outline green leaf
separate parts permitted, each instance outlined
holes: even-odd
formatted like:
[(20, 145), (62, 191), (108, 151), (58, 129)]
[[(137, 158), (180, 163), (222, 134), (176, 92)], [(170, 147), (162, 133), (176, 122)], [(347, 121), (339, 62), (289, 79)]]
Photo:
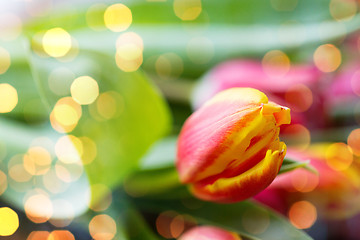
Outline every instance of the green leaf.
[(118, 219), (120, 219), (119, 223), (125, 231), (128, 239), (135, 240), (157, 240), (162, 239), (154, 233), (150, 228), (141, 214), (123, 193), (119, 194), (119, 192), (115, 192), (115, 201), (112, 206), (107, 212), (115, 214), (114, 213), (118, 215)]
[(153, 170), (165, 168), (174, 167), (175, 163), (177, 147), (177, 136), (171, 136), (162, 139), (155, 143), (147, 153), (141, 161), (141, 169), (144, 170)]
[[(277, 11), (268, 0), (253, 1), (249, 0), (240, 1), (226, 0), (220, 2), (215, 0), (202, 1), (202, 13), (195, 21), (183, 21), (176, 17), (173, 7), (173, 1), (157, 2), (151, 2), (145, 1), (130, 1), (124, 2), (133, 12), (133, 21), (128, 31), (132, 31), (141, 36), (144, 42), (144, 61), (143, 68), (151, 72), (156, 72), (156, 61), (161, 54), (175, 53), (180, 59), (164, 55), (165, 59), (170, 63), (172, 69), (170, 75), (177, 75), (183, 69), (182, 76), (197, 78), (214, 65), (231, 58), (249, 56), (263, 57), (264, 52), (274, 49), (282, 49), (288, 51), (296, 51), (301, 47), (300, 57), (304, 47), (309, 47), (313, 51), (318, 45), (331, 42), (359, 29), (359, 14), (348, 21), (334, 21), (328, 12), (329, 0), (320, 0), (315, 3), (310, 0), (300, 1), (292, 11)], [(51, 14), (49, 18), (44, 18), (27, 26), (28, 34), (32, 35), (36, 32), (54, 27), (62, 27), (69, 31), (78, 40), (80, 48), (96, 50), (113, 55), (115, 54), (115, 41), (120, 34), (104, 30), (99, 33), (89, 30), (86, 20), (86, 5), (79, 11)], [(103, 24), (102, 15), (106, 8), (102, 8), (94, 15), (99, 24)]]
[(128, 240), (158, 240), (162, 239), (154, 233), (140, 212), (138, 211), (125, 193), (121, 191), (114, 191), (112, 194), (112, 202), (110, 206), (105, 210), (98, 212), (94, 212), (90, 211), (83, 215), (78, 217), (77, 222), (82, 228), (87, 229), (92, 218), (100, 214), (105, 214), (111, 217), (116, 223), (116, 235), (111, 239)]
[[(91, 184), (101, 183), (111, 188), (117, 187), (129, 173), (138, 168), (140, 159), (154, 142), (168, 132), (170, 125), (170, 116), (165, 102), (157, 90), (151, 85), (140, 71), (128, 73), (122, 72), (115, 64), (114, 59), (102, 54), (93, 51), (89, 52), (81, 52), (74, 60), (61, 62), (52, 58), (41, 58), (34, 54), (32, 56), (32, 63), (33, 71), (37, 76), (39, 89), (51, 107), (61, 98), (70, 94), (62, 96), (57, 95), (49, 88), (48, 79), (53, 70), (60, 69), (66, 69), (73, 73), (74, 77), (89, 76), (97, 81), (100, 91), (100, 98), (104, 93), (112, 94), (116, 111), (112, 117), (100, 112), (104, 103), (95, 102), (89, 105), (83, 105), (81, 119), (74, 130), (69, 134), (79, 137), (86, 137), (94, 141), (97, 151), (96, 159), (85, 166), (87, 175)], [(57, 81), (63, 81), (59, 77)]]
[(287, 172), (292, 171), (298, 168), (304, 168), (304, 169), (316, 174), (318, 174), (318, 172), (315, 168), (311, 166), (310, 161), (311, 160), (304, 161), (300, 161), (286, 157), (285, 159), (284, 157), (283, 163), (278, 174), (282, 174)]
[[(15, 108), (10, 112), (5, 114), (1, 114), (2, 117), (8, 117), (31, 123), (38, 122), (42, 122), (48, 118), (45, 106), (42, 101), (39, 95), (35, 84), (31, 75), (31, 71), (27, 57), (27, 48), (26, 46), (27, 40), (22, 36), (16, 40), (9, 42), (4, 42), (0, 41), (0, 48), (2, 48), (9, 54), (10, 66), (5, 73), (1, 74), (0, 83), (6, 83), (11, 85), (17, 90), (18, 98), (18, 102)], [(1, 61), (5, 61), (5, 55), (4, 59)]]
[[(51, 214), (52, 218), (67, 218), (79, 215), (86, 211), (90, 200), (89, 189), (90, 185), (87, 177), (81, 164), (75, 161), (70, 164), (65, 164), (59, 161), (55, 161), (56, 156), (55, 149), (55, 144), (58, 139), (65, 136), (54, 131), (49, 124), (37, 126), (29, 126), (18, 122), (0, 118), (0, 172), (4, 172), (7, 176), (7, 181), (8, 185), (4, 193), (1, 195), (2, 199), (13, 205), (19, 209), (24, 209), (24, 203), (30, 197), (37, 194), (46, 195), (52, 203)], [(42, 158), (35, 159), (35, 155), (28, 155), (29, 148), (40, 148), (51, 156), (51, 162), (43, 162), (42, 165), (36, 165), (34, 161), (43, 161)], [(36, 208), (33, 212), (42, 216), (47, 216), (49, 213), (49, 208)], [(30, 160), (26, 162), (26, 156), (34, 156)], [(41, 174), (33, 174), (41, 172)]]
[[(34, 110), (41, 109), (43, 116), (47, 116), (46, 124), (37, 126), (1, 120), (0, 129), (2, 133), (0, 138), (3, 148), (0, 168), (8, 177), (10, 185), (2, 196), (4, 200), (13, 203), (20, 209), (24, 208), (24, 197), (29, 195), (34, 189), (41, 190), (49, 195), (50, 200), (63, 199), (72, 204), (73, 214), (78, 215), (87, 210), (90, 199), (89, 192), (89, 187), (95, 184), (102, 184), (111, 189), (118, 187), (123, 181), (125, 177), (138, 168), (140, 159), (154, 142), (168, 132), (171, 121), (167, 106), (161, 95), (140, 71), (131, 73), (124, 73), (116, 67), (113, 59), (101, 54), (90, 52), (80, 54), (73, 60), (66, 59), (62, 62), (52, 58), (42, 58), (34, 54), (30, 55), (31, 71), (36, 80), (37, 86), (40, 92), (35, 96), (40, 100), (40, 95), (51, 110), (59, 99), (70, 96), (70, 87), (63, 77), (62, 72), (64, 71), (72, 73), (72, 81), (77, 77), (86, 75), (96, 79), (100, 89), (100, 97), (105, 93), (112, 94), (116, 111), (113, 115), (101, 115), (102, 103), (94, 102), (93, 104), (81, 106), (82, 112), (81, 117), (74, 130), (69, 132), (69, 136), (55, 131), (49, 123), (49, 112), (39, 104), (32, 106)], [(24, 165), (23, 156), (18, 154), (26, 154), (29, 148), (40, 139), (45, 139), (46, 150), (52, 157), (50, 171), (54, 175), (45, 177), (45, 173), (29, 177), (28, 181), (18, 183), (12, 179), (10, 169), (14, 164)], [(61, 160), (55, 149), (60, 139), (64, 139), (68, 146), (58, 151), (70, 155), (71, 160)], [(54, 72), (59, 75), (54, 80), (58, 87), (67, 87), (67, 91), (60, 93), (54, 91), (54, 87), (51, 88), (49, 78)], [(60, 209), (54, 209), (53, 218), (61, 218), (71, 215), (66, 211), (62, 210), (59, 203)], [(59, 177), (57, 164), (72, 178), (67, 182)], [(103, 192), (92, 191), (92, 202), (101, 200)], [(27, 85), (16, 85), (18, 92), (26, 90)], [(79, 146), (72, 139), (72, 135), (81, 140)], [(87, 158), (89, 153), (94, 155), (90, 162)], [(84, 137), (93, 144), (89, 145), (83, 141)], [(57, 187), (66, 189), (56, 193)], [(49, 186), (49, 184), (58, 184), (60, 186)], [(25, 82), (34, 88), (36, 85)], [(24, 97), (21, 93), (18, 97)], [(30, 175), (24, 170), (24, 174)], [(18, 81), (29, 79), (29, 77)], [(81, 164), (81, 159), (85, 165)]]
[(188, 214), (195, 218), (199, 225), (215, 225), (234, 232), (251, 239), (266, 239), (270, 240), (285, 239), (311, 239), (307, 234), (297, 229), (293, 226), (283, 217), (269, 209), (257, 203), (249, 201), (244, 201), (234, 204), (219, 204), (201, 201), (194, 198), (182, 198), (184, 199), (166, 200), (134, 199), (137, 207), (147, 212), (158, 213), (170, 210), (178, 212), (180, 214)]

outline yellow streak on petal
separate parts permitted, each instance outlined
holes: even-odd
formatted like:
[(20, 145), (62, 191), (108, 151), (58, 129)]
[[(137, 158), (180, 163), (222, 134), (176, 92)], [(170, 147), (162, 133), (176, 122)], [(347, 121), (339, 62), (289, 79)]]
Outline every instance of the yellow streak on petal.
[[(231, 146), (203, 171), (201, 172), (197, 172), (196, 177), (193, 181), (198, 181), (207, 177), (221, 173), (227, 168), (228, 168), (230, 163), (234, 167), (250, 158), (253, 154), (267, 145), (271, 138), (275, 138), (273, 134), (266, 136), (254, 146), (251, 149), (251, 151), (247, 151), (248, 146), (253, 138), (267, 132), (272, 128), (275, 130), (278, 137), (279, 131), (278, 125), (290, 123), (290, 109), (273, 103), (268, 103), (263, 105), (258, 116), (255, 117), (250, 124), (236, 132), (229, 134), (227, 142), (231, 142)], [(277, 139), (276, 136), (274, 142)]]
[(205, 171), (198, 172), (194, 181), (198, 181), (207, 177), (218, 174), (224, 171), (227, 167), (229, 163), (235, 159), (243, 159), (241, 156), (249, 145), (251, 140), (258, 132), (258, 130), (264, 128), (266, 122), (262, 115), (258, 114), (252, 122), (251, 124), (237, 132), (230, 134), (228, 141), (232, 142), (230, 148), (228, 149), (222, 154), (211, 164), (207, 167)]
[(252, 168), (238, 176), (230, 178), (221, 178), (216, 181), (212, 184), (205, 187), (205, 190), (211, 193), (216, 193), (225, 189), (229, 189), (237, 185), (241, 187), (242, 183), (246, 181), (260, 181), (266, 172), (265, 171), (276, 161), (276, 166), (274, 169), (276, 175), (283, 161), (278, 159), (286, 155), (286, 145), (281, 141), (279, 145), (279, 150), (269, 149), (266, 154), (265, 158)]
[(276, 119), (277, 124), (280, 125), (285, 124), (289, 124), (291, 121), (290, 109), (286, 107), (284, 107), (272, 102), (267, 103), (269, 104), (264, 104), (263, 109), (263, 114), (266, 115), (274, 115)]
[(239, 102), (239, 100), (245, 104), (248, 105), (254, 104), (259, 105), (262, 103), (268, 103), (268, 99), (266, 95), (260, 91), (256, 89), (250, 88), (230, 88), (219, 93), (210, 100), (205, 103), (204, 106), (209, 105), (216, 104), (214, 103), (226, 101), (227, 102)]

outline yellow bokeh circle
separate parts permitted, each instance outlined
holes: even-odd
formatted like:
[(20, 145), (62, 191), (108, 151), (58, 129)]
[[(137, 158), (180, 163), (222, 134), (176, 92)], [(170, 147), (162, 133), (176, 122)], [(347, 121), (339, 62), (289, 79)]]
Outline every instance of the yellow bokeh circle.
[(124, 31), (131, 25), (132, 21), (132, 14), (130, 9), (126, 6), (122, 4), (113, 4), (106, 9), (104, 15), (104, 20), (105, 26), (109, 29), (114, 32), (119, 32)]
[(19, 219), (17, 213), (11, 209), (7, 207), (3, 207), (1, 208), (0, 209), (0, 236), (9, 236), (11, 235), (18, 229), (19, 225)]
[(45, 33), (42, 40), (43, 47), (45, 52), (49, 55), (53, 57), (61, 57), (68, 53), (71, 48), (72, 42), (71, 36), (68, 32), (61, 28), (52, 28)]
[(70, 89), (72, 98), (78, 103), (82, 105), (87, 105), (92, 103), (95, 101), (99, 94), (99, 87), (97, 82), (92, 78), (88, 76), (82, 76), (77, 78), (76, 78), (72, 84)]
[(3, 84), (0, 84), (0, 113), (7, 113), (12, 111), (16, 106), (18, 102), (18, 96), (17, 92), (15, 88), (9, 84), (5, 83), (1, 83)]

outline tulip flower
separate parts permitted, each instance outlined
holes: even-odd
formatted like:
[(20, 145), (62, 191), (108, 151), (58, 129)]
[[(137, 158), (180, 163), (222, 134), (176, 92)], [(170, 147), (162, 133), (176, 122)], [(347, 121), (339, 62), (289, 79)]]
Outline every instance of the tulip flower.
[(199, 227), (195, 227), (184, 233), (179, 239), (180, 240), (232, 240), (241, 240), (241, 238), (238, 234), (230, 232), (227, 231), (217, 227), (211, 226), (201, 226)]
[(203, 200), (222, 202), (226, 203), (240, 201), (253, 196), (268, 186), (276, 176), (282, 164), (286, 151), (286, 145), (279, 141), (279, 125), (290, 123), (290, 109), (268, 101), (266, 95), (256, 89), (248, 88), (232, 88), (219, 93), (190, 116), (185, 123), (179, 136), (176, 166), (178, 170), (181, 182), (190, 184), (190, 188), (194, 195)]
[[(304, 125), (308, 127), (316, 127), (323, 126), (324, 122), (322, 116), (323, 109), (321, 96), (319, 94), (321, 87), (321, 78), (322, 74), (314, 65), (300, 64), (292, 64), (287, 72), (283, 74), (273, 76), (269, 70), (272, 70), (271, 66), (264, 67), (261, 61), (249, 60), (231, 60), (220, 64), (211, 70), (203, 77), (195, 88), (193, 92), (192, 102), (194, 109), (198, 109), (203, 103), (212, 97), (217, 93), (226, 89), (237, 87), (248, 87), (255, 88), (265, 93), (271, 101), (277, 102), (279, 104), (289, 106), (292, 110), (292, 123)], [(314, 112), (318, 116), (315, 121), (313, 117)], [(273, 67), (274, 72), (276, 72), (276, 67)]]
[(304, 200), (309, 201), (316, 206), (319, 213), (322, 217), (329, 219), (337, 219), (346, 218), (359, 212), (358, 204), (360, 200), (360, 169), (357, 162), (351, 162), (353, 157), (350, 150), (348, 150), (346, 145), (342, 143), (320, 143), (311, 145), (306, 151), (301, 152), (297, 150), (289, 148), (287, 155), (300, 160), (310, 160), (312, 165), (318, 172), (318, 174), (301, 169), (297, 169), (279, 176), (275, 180), (269, 187), (255, 197), (256, 200), (261, 202), (286, 215), (293, 202)]

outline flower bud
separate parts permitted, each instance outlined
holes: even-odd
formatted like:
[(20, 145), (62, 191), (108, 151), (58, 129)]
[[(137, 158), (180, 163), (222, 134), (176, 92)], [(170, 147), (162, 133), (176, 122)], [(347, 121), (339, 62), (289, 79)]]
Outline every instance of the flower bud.
[(268, 101), (266, 95), (256, 89), (248, 88), (232, 88), (219, 93), (188, 118), (183, 127), (178, 140), (177, 167), (181, 182), (190, 184), (193, 194), (200, 199), (219, 202), (233, 202), (240, 201), (253, 196), (267, 187), (275, 178), (282, 164), (286, 151), (286, 145), (279, 141), (279, 125), (290, 123), (290, 109)]
[(220, 240), (241, 240), (241, 238), (235, 233), (229, 232), (220, 228), (212, 226), (202, 226), (200, 227), (195, 227), (191, 229), (182, 235), (179, 239), (180, 240), (215, 240), (213, 239)]

